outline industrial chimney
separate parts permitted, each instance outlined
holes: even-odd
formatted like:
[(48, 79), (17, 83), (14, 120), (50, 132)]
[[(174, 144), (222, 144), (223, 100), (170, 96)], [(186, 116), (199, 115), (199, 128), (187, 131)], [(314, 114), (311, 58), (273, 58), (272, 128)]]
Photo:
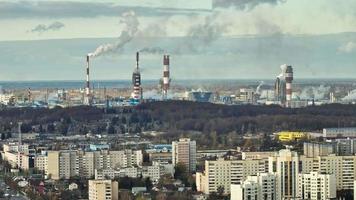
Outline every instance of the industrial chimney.
[(292, 82), (294, 79), (293, 74), (293, 70), (292, 66), (286, 65), (285, 68), (285, 72), (286, 88), (286, 107), (291, 107), (292, 101)]
[(86, 73), (86, 81), (85, 92), (84, 101), (84, 105), (91, 105), (91, 99), (90, 88), (89, 71), (90, 61), (90, 57), (88, 54), (87, 56)]
[(163, 100), (166, 100), (167, 98), (168, 90), (170, 86), (170, 71), (169, 66), (170, 64), (169, 55), (164, 55), (163, 60), (163, 72), (162, 89), (162, 96)]
[(138, 101), (142, 100), (142, 95), (141, 80), (141, 76), (139, 66), (139, 52), (137, 52), (136, 55), (136, 66), (133, 73), (132, 78), (133, 90), (132, 95), (131, 95), (133, 100)]

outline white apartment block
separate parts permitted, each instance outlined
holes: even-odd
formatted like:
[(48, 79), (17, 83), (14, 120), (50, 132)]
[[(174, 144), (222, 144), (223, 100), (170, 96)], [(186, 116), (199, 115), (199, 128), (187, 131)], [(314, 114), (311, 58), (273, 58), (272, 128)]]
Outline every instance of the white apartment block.
[(188, 138), (183, 138), (178, 141), (176, 141), (172, 142), (172, 162), (175, 166), (179, 163), (184, 163), (189, 171), (190, 172), (195, 172), (196, 170), (196, 156), (197, 152), (196, 147), (196, 142), (192, 141)]
[(57, 179), (61, 178), (68, 179), (71, 177), (79, 175), (87, 178), (91, 178), (95, 176), (95, 169), (115, 169), (119, 167), (139, 166), (142, 165), (143, 156), (141, 151), (136, 151), (126, 150), (124, 151), (92, 151), (88, 152), (78, 151), (49, 151), (47, 161), (47, 170), (48, 176), (50, 174), (52, 179)]
[(44, 172), (46, 174), (48, 174), (48, 156), (46, 154), (42, 154), (40, 155), (36, 155), (34, 159), (34, 167), (38, 170)]
[(352, 190), (354, 187), (355, 174), (356, 166), (356, 156), (342, 156), (330, 155), (328, 156), (320, 156), (312, 158), (307, 158), (303, 156), (300, 157), (301, 164), (302, 168), (301, 173), (318, 172), (322, 174), (333, 174), (336, 180), (335, 181), (337, 190)]
[(249, 176), (256, 175), (259, 173), (263, 173), (268, 171), (268, 159), (252, 160), (225, 160), (221, 158), (213, 161), (205, 160), (205, 169), (204, 173), (196, 173), (196, 182), (198, 191), (208, 194), (215, 192), (217, 192), (219, 188), (223, 187), (226, 194), (230, 194), (230, 188), (231, 184), (241, 184)]
[(161, 168), (160, 165), (156, 164), (157, 165), (147, 166), (143, 166), (142, 169), (142, 177), (145, 178), (150, 178), (150, 180), (154, 182), (158, 182), (160, 178), (161, 174), (160, 169)]
[(291, 199), (295, 199), (297, 196), (297, 188), (299, 168), (299, 158), (297, 153), (286, 149), (280, 151), (274, 156), (269, 158), (269, 172), (276, 174), (276, 200)]
[(248, 176), (246, 180), (241, 184), (236, 185), (234, 184), (231, 185), (231, 200), (247, 200), (245, 199), (254, 200), (275, 200), (276, 198), (276, 190), (275, 186), (276, 186), (275, 176), (274, 174), (264, 173), (260, 173), (256, 175), (258, 176)]
[(110, 180), (89, 180), (89, 189), (88, 187), (89, 200), (118, 200), (118, 182)]
[(320, 174), (316, 172), (312, 172), (308, 174), (299, 174), (298, 178), (298, 195), (301, 199), (316, 200), (327, 200), (336, 198), (336, 191), (335, 176), (333, 175)]

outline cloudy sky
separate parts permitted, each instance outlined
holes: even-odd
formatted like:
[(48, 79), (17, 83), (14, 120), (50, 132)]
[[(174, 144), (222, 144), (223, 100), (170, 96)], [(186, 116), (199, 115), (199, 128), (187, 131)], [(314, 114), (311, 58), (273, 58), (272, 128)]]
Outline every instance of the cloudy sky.
[(0, 0), (0, 76), (0, 80), (78, 80), (82, 78), (83, 58), (86, 54), (100, 50), (100, 56), (93, 58), (93, 79), (129, 79), (132, 69), (134, 52), (143, 48), (160, 50), (143, 52), (142, 64), (144, 77), (151, 79), (158, 79), (161, 73), (161, 53), (165, 52), (172, 55), (172, 72), (176, 79), (193, 78), (227, 78), (231, 79), (252, 78), (274, 78), (279, 72), (279, 65), (287, 62), (295, 67), (297, 74), (302, 78), (321, 78), (325, 77), (348, 78), (356, 78), (356, 0), (337, 1), (333, 0), (115, 0), (74, 0), (70, 1), (48, 0)]

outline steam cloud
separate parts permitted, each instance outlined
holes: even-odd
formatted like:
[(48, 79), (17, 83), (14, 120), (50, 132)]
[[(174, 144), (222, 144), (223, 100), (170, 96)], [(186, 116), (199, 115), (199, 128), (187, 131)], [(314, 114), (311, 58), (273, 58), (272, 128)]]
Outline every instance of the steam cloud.
[(213, 0), (213, 8), (225, 8), (232, 7), (243, 10), (248, 10), (252, 9), (258, 5), (264, 3), (274, 4), (283, 3), (287, 1), (285, 0)]
[(65, 24), (61, 23), (63, 22), (54, 22), (53, 23), (48, 25), (42, 24), (37, 25), (36, 27), (31, 30), (29, 31), (33, 33), (35, 33), (36, 32), (41, 33), (49, 31), (57, 31), (65, 27)]
[(348, 53), (352, 53), (355, 49), (356, 51), (356, 42), (351, 41), (339, 47), (338, 50), (339, 52)]
[(287, 69), (287, 65), (285, 64), (280, 66), (281, 70), (281, 72), (277, 77), (281, 79), (282, 78), (283, 78)]
[(133, 39), (138, 31), (139, 23), (139, 22), (135, 13), (135, 12), (131, 11), (122, 14), (122, 18), (120, 22), (120, 23), (124, 24), (124, 28), (119, 37), (117, 42), (110, 44), (105, 44), (98, 47), (94, 52), (89, 54), (89, 56), (94, 57), (95, 57), (109, 53), (110, 53), (122, 48)]
[(138, 52), (150, 54), (161, 54), (165, 53), (165, 50), (159, 47), (146, 47), (142, 49)]
[(298, 95), (300, 99), (306, 100), (310, 99), (321, 100), (325, 99), (329, 95), (331, 91), (331, 87), (329, 86), (320, 85), (319, 87), (311, 87), (313, 86), (303, 88), (303, 89), (299, 95)]
[(342, 101), (348, 101), (346, 102), (351, 101), (355, 101), (356, 99), (356, 90), (351, 90), (353, 91), (350, 91), (348, 95), (343, 98), (342, 97)]

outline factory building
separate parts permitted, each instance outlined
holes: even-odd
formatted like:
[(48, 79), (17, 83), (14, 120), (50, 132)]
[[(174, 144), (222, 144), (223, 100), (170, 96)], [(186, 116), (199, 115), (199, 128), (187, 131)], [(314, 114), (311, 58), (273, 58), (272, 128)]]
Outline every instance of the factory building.
[(323, 137), (326, 138), (355, 138), (356, 136), (356, 127), (349, 127), (345, 128), (324, 128), (323, 131)]
[(297, 141), (303, 139), (305, 139), (309, 137), (308, 133), (300, 132), (292, 132), (284, 131), (286, 132), (281, 132), (277, 133), (278, 140), (282, 141), (283, 142)]

